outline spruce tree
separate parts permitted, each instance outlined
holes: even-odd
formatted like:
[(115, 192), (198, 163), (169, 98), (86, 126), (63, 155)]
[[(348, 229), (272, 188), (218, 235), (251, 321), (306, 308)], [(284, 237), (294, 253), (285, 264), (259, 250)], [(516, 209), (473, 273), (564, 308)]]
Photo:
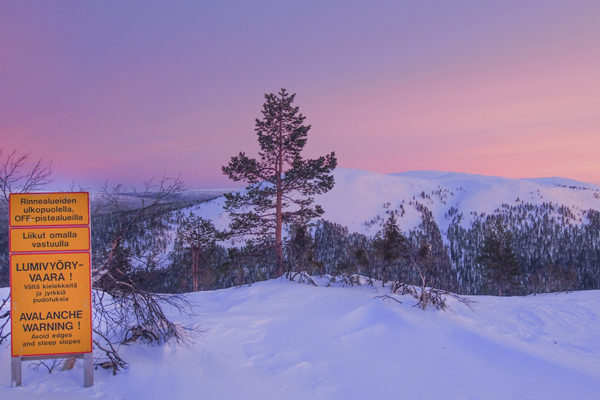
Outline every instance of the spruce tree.
[(506, 289), (510, 288), (516, 285), (518, 277), (520, 273), (519, 265), (513, 250), (513, 240), (511, 232), (504, 225), (499, 218), (489, 226), (489, 230), (485, 237), (481, 254), (478, 258), (478, 262), (484, 266), (484, 275), (488, 282), (497, 286), (499, 296), (504, 295)]
[(394, 214), (391, 214), (383, 225), (382, 231), (379, 232), (375, 239), (375, 247), (385, 262), (389, 263), (393, 263), (406, 256), (408, 249), (408, 243), (407, 239), (400, 229)]
[(306, 144), (307, 136), (311, 126), (304, 124), (305, 118), (299, 111), (299, 107), (293, 105), (295, 94), (289, 94), (284, 88), (277, 94), (266, 94), (262, 112), (262, 118), (255, 121), (255, 129), (260, 147), (257, 159), (248, 157), (243, 151), (232, 157), (228, 165), (222, 167), (223, 173), (233, 180), (249, 183), (245, 191), (226, 194), (225, 209), (231, 217), (230, 229), (232, 233), (238, 235), (249, 235), (255, 240), (273, 243), (275, 247), (277, 276), (283, 275), (283, 261), (282, 234), (284, 225), (305, 224), (311, 219), (322, 215), (324, 211), (320, 206), (313, 204), (315, 195), (329, 191), (334, 186), (334, 178), (330, 174), (335, 168), (337, 161), (334, 152), (314, 159), (304, 159), (300, 154)]
[(298, 272), (305, 271), (312, 275), (318, 268), (320, 264), (315, 261), (314, 247), (315, 247), (314, 241), (306, 225), (294, 225), (291, 228), (289, 237), (286, 244), (287, 256), (287, 260), (291, 271), (296, 271)]
[(380, 276), (383, 285), (388, 278), (386, 270), (389, 267), (397, 266), (398, 263), (408, 257), (409, 244), (407, 239), (400, 229), (397, 222), (395, 215), (392, 213), (384, 223), (382, 230), (377, 234), (374, 240), (374, 247), (382, 262), (382, 270)]
[[(191, 213), (188, 217), (183, 220), (177, 231), (177, 239), (178, 243), (181, 247), (190, 249), (191, 257), (191, 265), (192, 285), (193, 291), (198, 291), (199, 287), (200, 263), (201, 256), (210, 249), (214, 247), (218, 234), (217, 230), (211, 222), (201, 217), (196, 216)], [(206, 280), (211, 281), (213, 277), (207, 267), (204, 272)]]

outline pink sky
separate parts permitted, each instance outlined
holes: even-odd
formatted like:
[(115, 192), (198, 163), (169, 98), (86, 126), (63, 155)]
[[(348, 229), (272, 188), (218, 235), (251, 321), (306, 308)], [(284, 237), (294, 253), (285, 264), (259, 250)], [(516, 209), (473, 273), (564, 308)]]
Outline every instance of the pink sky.
[(133, 184), (164, 173), (181, 174), (189, 187), (232, 187), (219, 168), (239, 151), (254, 153), (258, 147), (253, 130), (253, 119), (259, 116), (264, 93), (284, 87), (297, 94), (297, 103), (312, 126), (305, 154), (313, 156), (336, 150), (340, 166), (388, 173), (418, 169), (446, 170), (514, 177), (561, 176), (600, 184), (600, 2), (472, 2), (430, 3), (418, 1), (357, 3), (340, 1), (293, 4), (261, 1), (250, 6), (225, 2), (216, 4), (156, 2), (99, 3), (62, 1), (58, 3), (16, 2), (4, 6), (0, 18), (0, 143), (4, 149), (18, 149), (53, 162), (57, 185), (74, 180), (91, 187), (108, 180)]

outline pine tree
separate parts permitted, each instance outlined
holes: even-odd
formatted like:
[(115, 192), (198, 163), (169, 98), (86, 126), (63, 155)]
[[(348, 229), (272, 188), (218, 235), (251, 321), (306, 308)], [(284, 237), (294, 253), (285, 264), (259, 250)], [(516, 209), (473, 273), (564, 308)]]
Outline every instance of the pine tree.
[(303, 159), (300, 153), (306, 144), (308, 132), (312, 126), (304, 124), (305, 118), (299, 111), (299, 107), (292, 105), (296, 94), (289, 94), (284, 88), (277, 94), (266, 94), (261, 119), (256, 119), (255, 128), (261, 150), (258, 159), (250, 158), (243, 151), (231, 158), (229, 164), (222, 167), (223, 173), (235, 181), (243, 181), (249, 184), (245, 191), (227, 194), (225, 208), (231, 218), (230, 228), (233, 234), (248, 235), (259, 241), (275, 243), (277, 276), (283, 275), (283, 259), (282, 234), (284, 225), (305, 224), (312, 218), (320, 216), (324, 211), (319, 205), (313, 205), (315, 195), (329, 191), (334, 186), (334, 178), (331, 174), (337, 162), (334, 152), (315, 159)]
[(501, 297), (505, 292), (505, 290), (515, 285), (520, 272), (519, 266), (515, 255), (513, 251), (513, 240), (511, 232), (505, 227), (500, 219), (498, 219), (490, 225), (487, 235), (485, 237), (481, 254), (478, 258), (478, 262), (484, 266), (484, 275), (488, 282), (494, 284), (498, 287), (498, 293)]

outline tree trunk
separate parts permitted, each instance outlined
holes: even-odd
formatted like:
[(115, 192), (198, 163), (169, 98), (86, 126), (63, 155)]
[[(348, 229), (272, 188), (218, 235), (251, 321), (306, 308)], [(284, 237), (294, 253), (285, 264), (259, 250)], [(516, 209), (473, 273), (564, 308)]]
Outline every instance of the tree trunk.
[(192, 246), (191, 252), (192, 254), (192, 272), (193, 290), (194, 292), (198, 291), (198, 282), (199, 260), (199, 249), (196, 247)]
[(276, 230), (275, 235), (276, 257), (277, 277), (283, 276), (283, 262), (282, 239), (282, 203), (281, 180), (281, 176), (278, 176), (277, 183), (276, 213)]
[(276, 200), (276, 230), (275, 235), (276, 257), (277, 277), (283, 276), (283, 262), (282, 239), (282, 191), (283, 153), (282, 127), (280, 125), (279, 140), (279, 148), (277, 160)]

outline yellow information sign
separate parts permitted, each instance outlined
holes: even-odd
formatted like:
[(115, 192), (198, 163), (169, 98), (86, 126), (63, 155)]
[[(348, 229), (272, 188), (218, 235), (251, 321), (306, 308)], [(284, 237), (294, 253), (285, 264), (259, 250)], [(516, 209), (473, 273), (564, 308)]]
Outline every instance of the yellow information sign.
[(89, 225), (89, 194), (86, 192), (70, 192), (68, 193), (34, 193), (10, 194), (9, 204), (10, 224), (11, 227), (36, 226), (58, 226)]
[(90, 249), (90, 233), (88, 227), (62, 227), (58, 228), (14, 228), (10, 230), (10, 236), (9, 240), (11, 252), (38, 252), (61, 251), (84, 251)]
[(88, 252), (81, 253), (23, 254), (13, 254), (10, 259), (11, 299), (12, 356), (34, 356), (56, 354), (87, 353), (92, 351), (91, 305), (90, 275), (90, 256)]

